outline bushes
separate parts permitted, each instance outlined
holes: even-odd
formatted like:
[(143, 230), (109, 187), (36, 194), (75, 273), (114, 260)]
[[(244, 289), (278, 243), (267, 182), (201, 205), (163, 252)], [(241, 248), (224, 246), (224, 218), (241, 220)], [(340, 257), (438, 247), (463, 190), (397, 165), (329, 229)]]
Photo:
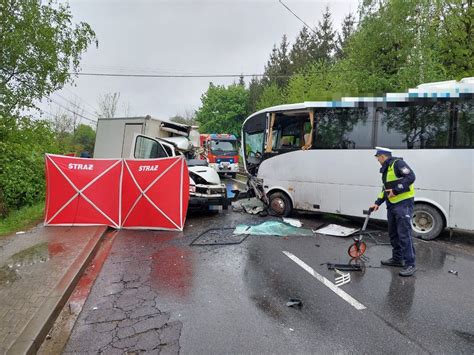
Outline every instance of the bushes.
[(23, 206), (32, 205), (44, 198), (45, 192), (44, 157), (45, 152), (55, 153), (59, 151), (55, 138), (54, 133), (48, 122), (42, 121), (37, 121), (25, 118), (12, 122), (8, 126), (0, 123), (0, 137), (2, 137), (0, 144), (0, 217), (5, 216), (8, 212), (19, 208)]

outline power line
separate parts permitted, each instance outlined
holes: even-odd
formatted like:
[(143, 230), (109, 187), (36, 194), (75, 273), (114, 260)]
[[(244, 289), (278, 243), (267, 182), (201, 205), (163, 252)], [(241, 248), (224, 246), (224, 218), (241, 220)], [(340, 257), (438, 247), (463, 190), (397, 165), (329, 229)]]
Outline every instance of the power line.
[(57, 105), (65, 110), (78, 116), (88, 121), (95, 123), (97, 123), (97, 120), (94, 120), (80, 114), (79, 113), (72, 110), (66, 107), (54, 100), (50, 97), (49, 96), (49, 100), (56, 104)]
[(304, 21), (295, 13), (281, 0), (279, 0), (279, 3), (283, 6), (292, 14), (300, 21), (310, 30), (315, 34), (316, 34), (312, 27), (311, 27)]
[[(93, 72), (78, 72), (76, 73), (69, 73), (73, 75), (84, 76), (111, 77), (125, 77), (148, 78), (229, 78), (252, 77), (265, 77), (270, 75), (264, 73), (244, 74), (243, 73), (237, 74), (154, 74), (150, 73), (146, 74), (130, 73), (121, 73)], [(290, 78), (296, 76), (303, 76), (308, 75), (312, 73), (311, 71), (307, 72), (298, 72), (291, 74), (285, 74), (271, 75), (272, 78)], [(355, 69), (348, 69), (338, 68), (336, 72), (353, 72)], [(407, 67), (405, 66), (399, 66), (399, 69)], [(332, 71), (332, 68), (327, 70)]]
[[(80, 72), (82, 73), (70, 73), (74, 75), (85, 76), (91, 76), (114, 77), (132, 77), (155, 78), (221, 78), (256, 77), (262, 77), (266, 74), (142, 74), (120, 73), (86, 73)], [(285, 76), (290, 76), (289, 74)]]
[(97, 114), (93, 113), (92, 113), (84, 108), (84, 107), (79, 106), (78, 104), (69, 100), (63, 96), (56, 92), (53, 94), (55, 94), (65, 101), (72, 105), (76, 107), (77, 109), (82, 110), (89, 115), (93, 116), (97, 116)]
[[(63, 89), (64, 89), (76, 97), (82, 102), (86, 105), (90, 107), (93, 111), (94, 112), (98, 111), (97, 110), (95, 107), (82, 98), (80, 97), (75, 93), (71, 90), (66, 87), (63, 87)], [(97, 117), (97, 114), (96, 115)]]

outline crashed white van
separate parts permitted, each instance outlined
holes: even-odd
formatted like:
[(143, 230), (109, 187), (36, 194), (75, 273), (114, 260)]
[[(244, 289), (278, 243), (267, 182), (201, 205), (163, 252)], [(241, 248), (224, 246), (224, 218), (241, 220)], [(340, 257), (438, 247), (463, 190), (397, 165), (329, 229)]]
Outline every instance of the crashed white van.
[(194, 153), (193, 145), (188, 138), (193, 127), (147, 116), (145, 117), (108, 118), (99, 118), (97, 124), (94, 158), (120, 158), (151, 159), (184, 155), (186, 159), (190, 176), (190, 194), (189, 209), (207, 209), (212, 210), (227, 209), (228, 203), (225, 184), (222, 184), (219, 176), (215, 170), (207, 166), (205, 161), (193, 159)]

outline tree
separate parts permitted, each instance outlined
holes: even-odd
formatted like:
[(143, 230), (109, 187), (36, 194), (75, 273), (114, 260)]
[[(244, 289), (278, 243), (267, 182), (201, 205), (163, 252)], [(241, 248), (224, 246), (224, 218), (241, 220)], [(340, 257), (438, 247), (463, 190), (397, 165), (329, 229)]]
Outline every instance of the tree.
[(210, 82), (207, 92), (202, 95), (201, 100), (202, 104), (196, 113), (196, 118), (199, 123), (200, 133), (228, 133), (238, 135), (240, 134), (241, 126), (247, 114), (246, 108), (248, 97), (248, 91), (242, 85), (236, 84), (232, 84), (227, 87), (223, 86), (217, 86)]
[(96, 133), (91, 126), (83, 124), (79, 124), (75, 132), (73, 140), (76, 147), (76, 151), (81, 152), (86, 151), (92, 154), (94, 149)]
[(327, 6), (323, 16), (323, 20), (318, 22), (318, 26), (314, 35), (314, 40), (317, 45), (317, 53), (316, 60), (330, 61), (333, 57), (336, 49), (336, 32), (333, 28), (330, 10)]
[(293, 72), (302, 71), (314, 62), (317, 58), (317, 42), (315, 41), (315, 37), (310, 34), (307, 27), (303, 27), (299, 33), (298, 37), (296, 38), (295, 42), (290, 51), (289, 56), (293, 68)]
[(439, 17), (435, 23), (439, 24), (436, 28), (439, 34), (437, 44), (439, 49), (437, 52), (449, 76), (459, 79), (463, 77), (474, 76), (474, 8), (472, 0), (453, 0), (445, 2), (444, 6), (440, 6)]
[(349, 13), (344, 19), (342, 23), (341, 33), (337, 33), (337, 38), (335, 46), (336, 51), (335, 55), (337, 59), (342, 59), (345, 55), (345, 49), (347, 42), (351, 36), (355, 31), (355, 18), (353, 14)]
[(196, 113), (197, 112), (193, 111), (186, 110), (184, 114), (182, 115), (176, 115), (170, 118), (170, 121), (187, 125), (191, 126), (196, 125), (197, 125), (196, 117)]
[(52, 129), (54, 130), (57, 141), (62, 150), (67, 151), (71, 149), (72, 139), (74, 128), (74, 117), (68, 113), (64, 112), (65, 111), (58, 110), (55, 115), (51, 118), (52, 122)]
[(246, 110), (248, 115), (256, 111), (257, 111), (258, 103), (262, 95), (264, 88), (262, 81), (260, 80), (256, 77), (252, 77), (252, 78), (249, 84), (248, 91), (248, 95), (247, 108)]
[(115, 117), (120, 97), (120, 92), (115, 92), (113, 93), (107, 93), (99, 97), (98, 101), (98, 105), (99, 109), (96, 113), (98, 117), (103, 118), (113, 118)]
[(329, 100), (333, 99), (332, 65), (326, 61), (320, 60), (320, 61), (310, 66), (305, 72), (298, 75), (294, 75), (289, 82), (287, 92), (287, 99), (288, 103), (294, 103), (306, 101)]
[(281, 88), (286, 86), (292, 73), (292, 69), (290, 60), (289, 55), (289, 43), (287, 39), (286, 35), (283, 35), (282, 40), (278, 48), (274, 45), (272, 52), (265, 68), (263, 80), (264, 84), (267, 85), (274, 83)]
[(265, 86), (263, 90), (262, 94), (257, 105), (257, 109), (262, 109), (273, 106), (286, 103), (286, 95), (285, 91), (280, 88), (276, 83), (272, 83), (272, 84)]
[(65, 83), (72, 82), (73, 76), (71, 72), (78, 72), (81, 55), (95, 38), (95, 34), (89, 25), (83, 22), (73, 25), (71, 13), (67, 4), (58, 4), (52, 0), (46, 2), (34, 0), (17, 1), (13, 0), (0, 0), (0, 13), (1, 23), (0, 46), (0, 115), (4, 117), (11, 117), (22, 110), (28, 108), (35, 107), (34, 102), (63, 87)]

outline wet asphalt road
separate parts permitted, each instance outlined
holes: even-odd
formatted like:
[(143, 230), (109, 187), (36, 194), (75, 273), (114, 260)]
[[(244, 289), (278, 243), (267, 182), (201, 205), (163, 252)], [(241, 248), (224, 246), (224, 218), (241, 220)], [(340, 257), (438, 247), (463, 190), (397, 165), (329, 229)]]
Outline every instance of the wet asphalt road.
[[(270, 219), (227, 211), (216, 215), (200, 214), (188, 216), (184, 233), (141, 231), (119, 231), (109, 257), (97, 279), (70, 338), (65, 352), (99, 352), (147, 351), (153, 353), (213, 354), (232, 353), (432, 353), (474, 353), (474, 302), (472, 297), (474, 281), (474, 243), (468, 240), (457, 243), (442, 240), (433, 242), (416, 241), (418, 271), (413, 278), (400, 278), (397, 269), (380, 267), (379, 260), (391, 256), (390, 247), (367, 240), (365, 272), (352, 272), (352, 281), (340, 288), (367, 308), (357, 310), (285, 255), (283, 251), (290, 252), (327, 279), (334, 282), (334, 274), (323, 263), (348, 263), (347, 249), (352, 240), (318, 235), (310, 237), (265, 237), (251, 236), (238, 245), (190, 246), (191, 242), (207, 229), (233, 227), (240, 223), (257, 224)], [(305, 227), (314, 228), (331, 221), (317, 216), (299, 215)], [(298, 309), (285, 306), (289, 298), (300, 298), (304, 306)], [(383, 233), (377, 240), (386, 241)], [(451, 274), (448, 270), (456, 270), (458, 275)]]

